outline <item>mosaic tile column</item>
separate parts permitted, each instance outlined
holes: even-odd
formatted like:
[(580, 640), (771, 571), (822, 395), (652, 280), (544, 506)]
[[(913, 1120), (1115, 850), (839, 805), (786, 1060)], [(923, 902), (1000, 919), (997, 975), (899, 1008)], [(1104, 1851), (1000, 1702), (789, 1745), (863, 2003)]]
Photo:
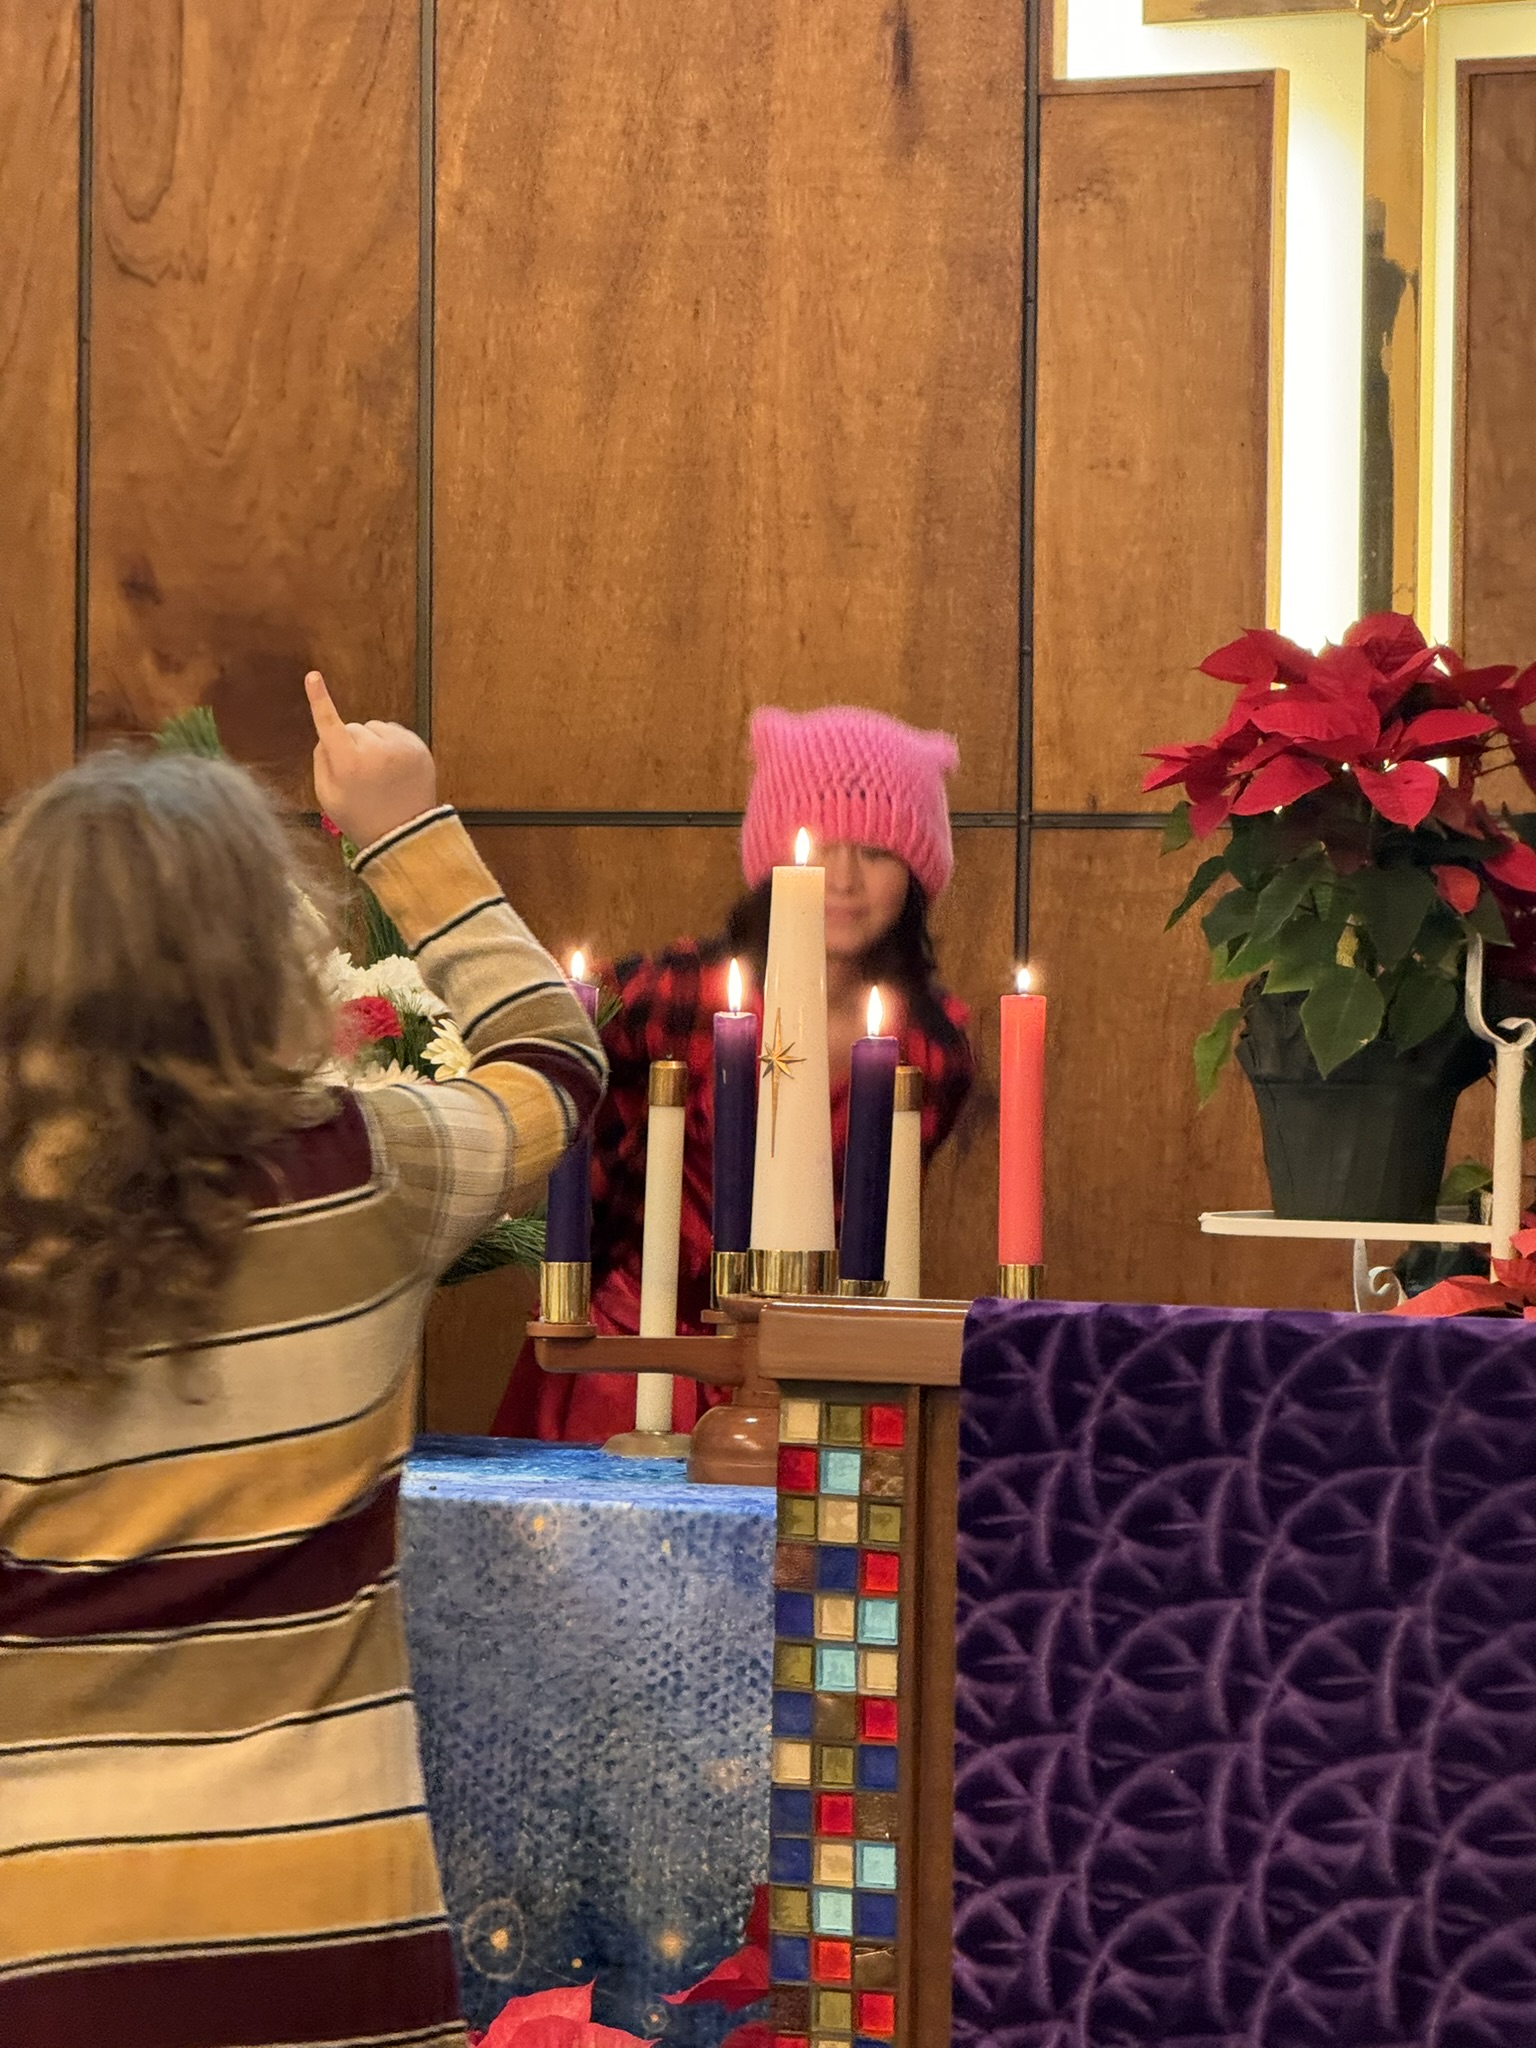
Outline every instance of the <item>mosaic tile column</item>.
[(901, 1953), (911, 1878), (911, 1766), (901, 1747), (911, 1673), (918, 1396), (913, 1388), (785, 1388), (780, 1430), (770, 1865), (772, 2028), (777, 2048), (910, 2048)]

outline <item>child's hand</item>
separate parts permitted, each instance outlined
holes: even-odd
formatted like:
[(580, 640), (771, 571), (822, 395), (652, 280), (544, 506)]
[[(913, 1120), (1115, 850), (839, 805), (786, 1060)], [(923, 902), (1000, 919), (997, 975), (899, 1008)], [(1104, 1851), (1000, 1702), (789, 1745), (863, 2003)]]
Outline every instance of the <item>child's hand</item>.
[(358, 848), (366, 847), (437, 804), (436, 763), (424, 742), (408, 729), (389, 722), (347, 723), (341, 719), (320, 673), (311, 671), (304, 681), (317, 735), (314, 763), (315, 790), (325, 813)]

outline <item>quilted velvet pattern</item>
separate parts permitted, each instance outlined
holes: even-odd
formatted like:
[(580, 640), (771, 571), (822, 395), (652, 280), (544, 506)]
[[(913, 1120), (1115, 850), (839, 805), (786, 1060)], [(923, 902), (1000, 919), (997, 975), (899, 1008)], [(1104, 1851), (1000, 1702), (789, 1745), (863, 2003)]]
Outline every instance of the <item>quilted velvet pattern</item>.
[(1536, 1325), (1081, 1304), (982, 1303), (968, 1321), (962, 1406), (956, 1790), (955, 2048), (1212, 2048), (1263, 2043), (1265, 2048), (1531, 2048), (1536, 2042)]

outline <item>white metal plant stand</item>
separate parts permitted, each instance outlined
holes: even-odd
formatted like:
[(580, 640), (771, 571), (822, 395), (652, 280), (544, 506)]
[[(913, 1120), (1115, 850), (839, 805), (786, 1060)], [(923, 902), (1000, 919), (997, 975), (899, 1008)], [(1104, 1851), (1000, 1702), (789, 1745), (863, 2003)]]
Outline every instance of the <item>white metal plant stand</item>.
[(1354, 1294), (1357, 1310), (1390, 1309), (1402, 1296), (1391, 1268), (1369, 1266), (1367, 1242), (1488, 1244), (1491, 1258), (1508, 1258), (1511, 1238), (1520, 1228), (1522, 1183), (1522, 1087), (1527, 1054), (1536, 1038), (1536, 1020), (1522, 1018), (1504, 1027), (1490, 1027), (1483, 1010), (1484, 951), (1481, 936), (1469, 940), (1464, 987), (1465, 1016), (1472, 1033), (1495, 1048), (1495, 1108), (1491, 1195), (1487, 1223), (1469, 1223), (1446, 1215), (1431, 1223), (1371, 1220), (1289, 1219), (1261, 1210), (1206, 1212), (1200, 1216), (1201, 1230), (1210, 1235), (1352, 1241)]

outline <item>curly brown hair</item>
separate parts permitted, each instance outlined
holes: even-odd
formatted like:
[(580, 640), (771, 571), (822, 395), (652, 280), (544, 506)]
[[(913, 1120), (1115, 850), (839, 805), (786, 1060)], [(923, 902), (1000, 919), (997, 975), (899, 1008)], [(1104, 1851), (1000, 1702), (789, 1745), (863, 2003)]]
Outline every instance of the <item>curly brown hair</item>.
[(286, 1132), (324, 1120), (335, 1104), (316, 1077), (329, 1052), (330, 1016), (317, 975), (318, 942), (306, 932), (297, 850), (269, 799), (245, 772), (224, 762), (112, 752), (91, 759), (24, 798), (0, 824), (0, 1392), (30, 1384), (105, 1389), (139, 1349), (181, 1346), (213, 1328), (218, 1300), (237, 1260), (250, 1202), (249, 1164)]

